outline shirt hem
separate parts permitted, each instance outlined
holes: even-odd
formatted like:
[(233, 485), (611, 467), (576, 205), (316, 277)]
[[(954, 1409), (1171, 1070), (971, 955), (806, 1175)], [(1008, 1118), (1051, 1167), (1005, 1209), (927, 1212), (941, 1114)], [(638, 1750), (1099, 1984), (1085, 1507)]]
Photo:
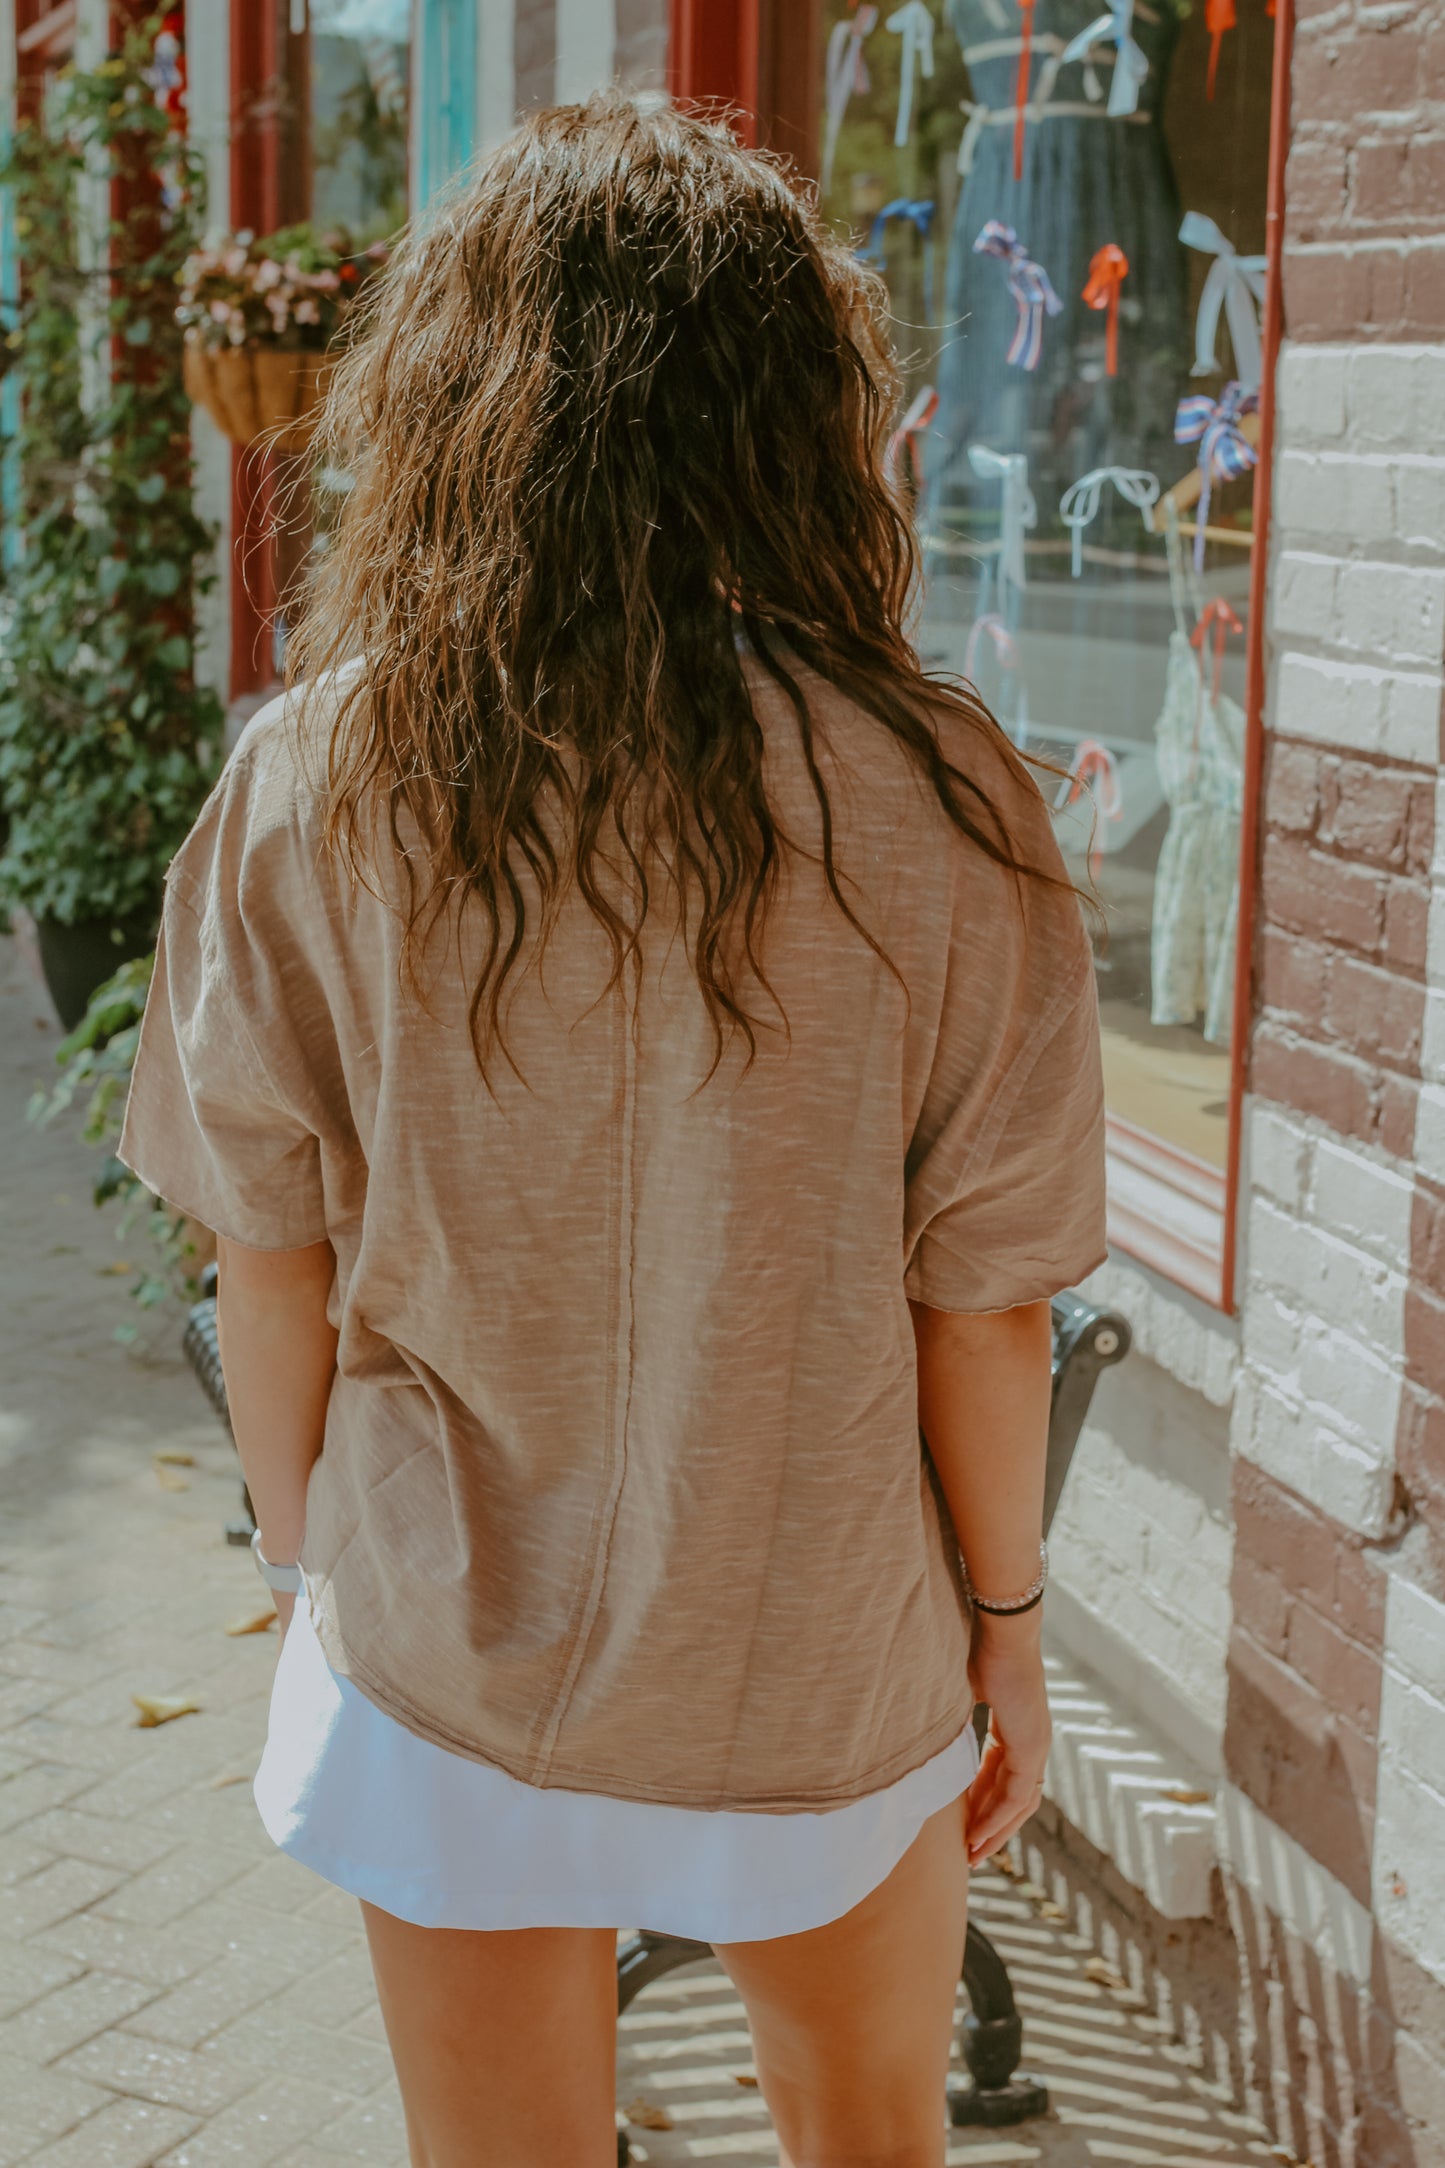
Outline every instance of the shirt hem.
[(716, 1945), (771, 1939), (814, 1930), (844, 1916), (887, 1879), (932, 1816), (965, 1796), (979, 1770), (976, 1750), (968, 1774), (939, 1770), (946, 1780), (913, 1803), (861, 1871), (814, 1884), (805, 1895), (794, 1884), (785, 1891), (749, 1889), (745, 1895), (675, 1897), (654, 1892), (585, 1894), (575, 1889), (553, 1892), (497, 1890), (461, 1894), (441, 1880), (429, 1887), (415, 1876), (399, 1883), (384, 1870), (346, 1857), (265, 1808), (258, 1795), (255, 1802), (264, 1827), (277, 1848), (335, 1887), (417, 1927), (490, 1931), (544, 1928), (597, 1928), (621, 1930), (643, 1923), (651, 1930)]
[(317, 1637), (328, 1665), (351, 1681), (386, 1714), (418, 1736), (450, 1752), (495, 1768), (535, 1788), (597, 1793), (617, 1800), (717, 1811), (787, 1813), (847, 1805), (908, 1776), (959, 1737), (973, 1715), (972, 1696), (882, 1762), (830, 1786), (753, 1794), (700, 1790), (679, 1785), (639, 1782), (633, 1772), (592, 1768), (570, 1761), (551, 1760), (544, 1783), (530, 1773), (531, 1757), (485, 1750), (424, 1714), (384, 1684), (338, 1640), (334, 1641), (319, 1605), (315, 1612)]

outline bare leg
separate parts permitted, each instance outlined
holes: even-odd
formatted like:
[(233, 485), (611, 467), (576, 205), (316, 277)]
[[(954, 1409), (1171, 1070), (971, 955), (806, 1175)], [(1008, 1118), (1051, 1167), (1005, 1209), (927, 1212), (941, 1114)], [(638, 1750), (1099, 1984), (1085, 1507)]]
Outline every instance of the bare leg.
[(482, 1932), (419, 1928), (362, 1904), (380, 2002), (406, 2110), (411, 2168), (615, 2168), (616, 1934), (610, 1930), (564, 1929)]
[(781, 2168), (942, 2168), (945, 2156), (945, 2084), (965, 1932), (968, 1877), (965, 1798), (934, 1814), (888, 1879), (843, 1918), (805, 1934), (719, 1947), (716, 1952), (747, 2006), (760, 2084), (782, 2147)]

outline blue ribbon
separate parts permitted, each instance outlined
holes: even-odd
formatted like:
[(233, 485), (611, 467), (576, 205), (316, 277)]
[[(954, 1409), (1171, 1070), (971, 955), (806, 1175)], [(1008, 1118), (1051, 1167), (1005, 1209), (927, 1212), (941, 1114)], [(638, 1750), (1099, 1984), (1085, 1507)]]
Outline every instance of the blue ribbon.
[(1061, 312), (1062, 304), (1044, 268), (1033, 261), (1013, 228), (997, 219), (986, 222), (973, 244), (973, 252), (1003, 261), (1007, 269), (1007, 284), (1019, 310), (1017, 326), (1006, 357), (1008, 362), (1030, 371), (1037, 367), (1041, 352), (1044, 311), (1053, 316)]
[(911, 199), (899, 197), (886, 204), (874, 217), (866, 247), (858, 253), (862, 259), (882, 269), (886, 263), (884, 239), (889, 224), (904, 223), (912, 225), (918, 233), (923, 250), (923, 280), (925, 316), (931, 326), (934, 316), (934, 284), (931, 233), (936, 207), (933, 199)]
[(1203, 568), (1206, 529), (1213, 482), (1236, 479), (1257, 464), (1257, 453), (1244, 436), (1240, 425), (1244, 416), (1259, 410), (1258, 393), (1235, 380), (1226, 385), (1217, 403), (1204, 394), (1186, 396), (1178, 404), (1174, 428), (1175, 441), (1182, 445), (1197, 443), (1201, 488), (1195, 534), (1194, 562), (1197, 572)]
[[(1137, 110), (1140, 88), (1149, 71), (1148, 59), (1132, 35), (1134, 0), (1111, 0), (1111, 5), (1068, 44), (1060, 56), (1060, 66), (1076, 61), (1088, 61), (1092, 45), (1111, 39), (1116, 47), (1116, 58), (1107, 110), (1111, 117), (1121, 117)], [(1088, 84), (1090, 97), (1098, 97), (1097, 84), (1090, 78)]]

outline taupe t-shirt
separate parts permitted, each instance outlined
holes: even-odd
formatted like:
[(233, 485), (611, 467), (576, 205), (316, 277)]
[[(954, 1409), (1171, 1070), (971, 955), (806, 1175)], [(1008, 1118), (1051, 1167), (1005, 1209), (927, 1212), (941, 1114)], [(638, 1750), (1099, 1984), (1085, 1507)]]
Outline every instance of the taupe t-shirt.
[[(804, 672), (834, 810), (836, 857), (857, 912), (899, 969), (908, 994), (841, 916), (813, 862), (794, 857), (765, 930), (763, 957), (789, 1030), (762, 1029), (751, 1069), (735, 1044), (707, 1082), (714, 1044), (682, 944), (649, 937), (643, 969), (601, 1000), (611, 955), (585, 905), (567, 904), (544, 961), (518, 980), (505, 1023), (512, 1056), (479, 1079), (466, 1024), (479, 932), (444, 922), (424, 968), (425, 1007), (398, 978), (399, 916), (318, 852), (316, 815), (280, 702), (254, 719), (174, 865), (120, 1153), (150, 1187), (235, 1243), (261, 1249), (333, 1244), (339, 1353), (322, 1454), (311, 1477), (303, 1555), (327, 1660), (415, 1733), (534, 1783), (702, 1808), (819, 1809), (888, 1785), (945, 1746), (968, 1720), (967, 1619), (951, 1527), (919, 1436), (909, 1296), (942, 1309), (985, 1312), (1050, 1296), (1104, 1257), (1103, 1112), (1095, 995), (1088, 941), (1073, 897), (1013, 881), (954, 829), (890, 734), (822, 681)], [(943, 716), (945, 750), (986, 785), (1026, 855), (1059, 866), (1046, 809), (989, 738)], [(815, 848), (819, 821), (787, 703), (751, 664), (772, 802), (792, 835)]]

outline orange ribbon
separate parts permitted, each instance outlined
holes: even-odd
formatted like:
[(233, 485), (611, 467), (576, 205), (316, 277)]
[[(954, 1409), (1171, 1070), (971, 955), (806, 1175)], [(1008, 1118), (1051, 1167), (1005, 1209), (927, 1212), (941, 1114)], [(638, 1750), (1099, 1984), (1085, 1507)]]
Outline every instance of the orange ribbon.
[(1023, 172), (1023, 157), (1026, 111), (1031, 89), (1031, 56), (1035, 0), (1019, 0), (1021, 15), (1021, 37), (1016, 92), (1016, 108), (1013, 153), (1013, 173), (1016, 181), (1021, 181)]
[(1212, 697), (1217, 700), (1219, 695), (1225, 641), (1230, 632), (1243, 634), (1244, 627), (1241, 620), (1227, 601), (1217, 595), (1205, 605), (1190, 636), (1191, 644), (1200, 649), (1201, 681), (1204, 650), (1212, 627), (1214, 634), (1214, 662), (1212, 678)]
[(1225, 32), (1237, 26), (1236, 0), (1206, 0), (1205, 14), (1206, 28), (1211, 41), (1207, 78), (1207, 98), (1214, 100), (1217, 70), (1222, 39)]
[(1107, 310), (1105, 352), (1106, 374), (1112, 378), (1118, 375), (1118, 319), (1120, 286), (1129, 273), (1128, 259), (1118, 245), (1110, 243), (1100, 248), (1091, 259), (1088, 282), (1082, 292), (1082, 299), (1091, 310)]

